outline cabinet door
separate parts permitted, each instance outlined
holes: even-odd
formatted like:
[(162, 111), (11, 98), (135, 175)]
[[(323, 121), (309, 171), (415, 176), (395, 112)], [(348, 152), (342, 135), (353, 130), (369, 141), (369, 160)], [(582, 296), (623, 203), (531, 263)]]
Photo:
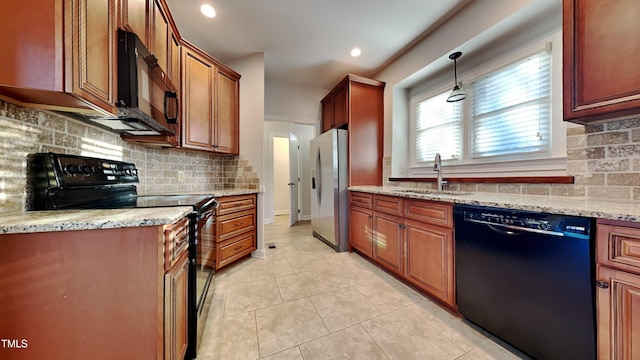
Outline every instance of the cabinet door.
[(171, 30), (169, 41), (169, 66), (167, 70), (167, 74), (170, 80), (174, 86), (178, 89), (180, 89), (181, 82), (180, 71), (180, 44), (178, 39), (175, 33)]
[(454, 305), (454, 282), (452, 230), (415, 221), (407, 220), (405, 224), (405, 247), (406, 251), (405, 268), (405, 278), (418, 286), (433, 296), (452, 306)]
[(234, 78), (219, 70), (217, 78), (217, 91), (215, 132), (214, 151), (229, 154), (239, 154), (239, 80)]
[(563, 0), (563, 30), (564, 116), (565, 120), (583, 123), (596, 120), (640, 114), (640, 71), (636, 54), (640, 53), (640, 43), (638, 39), (640, 24), (637, 20), (637, 15), (640, 11), (640, 3), (636, 0), (601, 1), (575, 0)]
[(373, 259), (377, 261), (382, 265), (394, 272), (402, 275), (403, 262), (403, 225), (400, 217), (374, 212), (373, 219)]
[(72, 0), (71, 5), (71, 14), (75, 15), (71, 20), (73, 30), (71, 34), (72, 40), (72, 81), (71, 92), (105, 110), (116, 113), (115, 102), (116, 93), (117, 41), (116, 16), (115, 2), (107, 0)]
[(169, 37), (169, 22), (166, 13), (159, 0), (152, 0), (152, 25), (150, 31), (151, 42), (150, 51), (158, 58), (158, 63), (163, 71), (167, 72), (169, 63), (168, 57)]
[(378, 83), (374, 85), (357, 81), (351, 81), (349, 85), (349, 117), (348, 121), (349, 135), (349, 186), (370, 185), (382, 185), (383, 131), (383, 99), (384, 83)]
[(213, 130), (213, 83), (214, 75), (216, 70), (214, 65), (198, 54), (185, 46), (183, 46), (182, 57), (182, 119), (183, 123), (182, 132), (182, 147), (190, 149), (213, 150), (212, 142)]
[(365, 255), (371, 258), (373, 256), (372, 241), (372, 210), (351, 206), (349, 214), (349, 246), (360, 251)]
[(334, 103), (335, 105), (334, 97), (330, 97), (329, 99), (325, 100), (322, 104), (322, 132), (328, 131), (328, 130), (332, 129), (334, 121)]
[(165, 316), (164, 331), (165, 359), (178, 360), (184, 359), (186, 353), (188, 342), (187, 332), (188, 328), (188, 257), (185, 255), (165, 276)]
[(640, 309), (640, 276), (603, 267), (598, 267), (598, 280), (608, 283), (608, 288), (597, 288), (597, 323), (598, 345), (598, 359), (636, 359), (640, 358), (640, 320), (638, 313)]
[(147, 39), (147, 17), (149, 5), (149, 0), (120, 0), (120, 12), (119, 27), (135, 33), (145, 45), (149, 49), (149, 45)]
[(335, 94), (334, 100), (334, 114), (332, 128), (340, 128), (346, 126), (348, 123), (349, 118), (348, 115), (348, 89), (349, 85), (348, 83)]

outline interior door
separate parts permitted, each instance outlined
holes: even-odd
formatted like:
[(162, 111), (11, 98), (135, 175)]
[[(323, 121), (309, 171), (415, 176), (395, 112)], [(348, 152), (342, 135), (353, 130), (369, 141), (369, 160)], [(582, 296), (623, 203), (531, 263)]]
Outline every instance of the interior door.
[(298, 139), (294, 134), (290, 134), (289, 141), (289, 173), (290, 179), (289, 183), (290, 193), (290, 227), (299, 221), (299, 184), (300, 180), (299, 173), (299, 146)]

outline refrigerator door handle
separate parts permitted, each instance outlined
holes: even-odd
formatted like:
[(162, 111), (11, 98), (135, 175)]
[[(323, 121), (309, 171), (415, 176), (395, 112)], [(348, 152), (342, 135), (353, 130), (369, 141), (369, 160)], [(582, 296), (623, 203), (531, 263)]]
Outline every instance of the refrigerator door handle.
[(321, 174), (322, 168), (321, 164), (322, 165), (320, 148), (319, 147), (317, 151), (316, 162), (316, 178), (317, 176), (316, 192), (318, 204), (319, 206), (321, 202), (322, 182), (322, 172)]

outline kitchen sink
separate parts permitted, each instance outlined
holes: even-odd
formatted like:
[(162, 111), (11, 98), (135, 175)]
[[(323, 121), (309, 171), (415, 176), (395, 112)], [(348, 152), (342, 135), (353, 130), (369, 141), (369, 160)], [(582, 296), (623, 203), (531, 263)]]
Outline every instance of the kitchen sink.
[(407, 194), (425, 195), (450, 196), (461, 196), (472, 195), (472, 192), (467, 192), (448, 190), (442, 190), (442, 191), (427, 189), (395, 189), (389, 191), (402, 193)]

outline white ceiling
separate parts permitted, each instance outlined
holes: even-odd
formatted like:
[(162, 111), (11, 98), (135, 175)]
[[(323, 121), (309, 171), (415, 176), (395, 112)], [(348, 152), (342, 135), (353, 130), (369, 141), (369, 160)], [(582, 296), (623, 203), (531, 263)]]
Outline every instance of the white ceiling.
[[(175, 21), (182, 36), (219, 60), (225, 63), (257, 53), (265, 53), (265, 78), (330, 89), (347, 73), (371, 76), (438, 25), (472, 0), (398, 0), (394, 1), (386, 0), (167, 0)], [(210, 19), (200, 14), (199, 6), (205, 2), (210, 3), (216, 10), (217, 16)], [(361, 57), (353, 58), (349, 53), (354, 46), (362, 49)]]

